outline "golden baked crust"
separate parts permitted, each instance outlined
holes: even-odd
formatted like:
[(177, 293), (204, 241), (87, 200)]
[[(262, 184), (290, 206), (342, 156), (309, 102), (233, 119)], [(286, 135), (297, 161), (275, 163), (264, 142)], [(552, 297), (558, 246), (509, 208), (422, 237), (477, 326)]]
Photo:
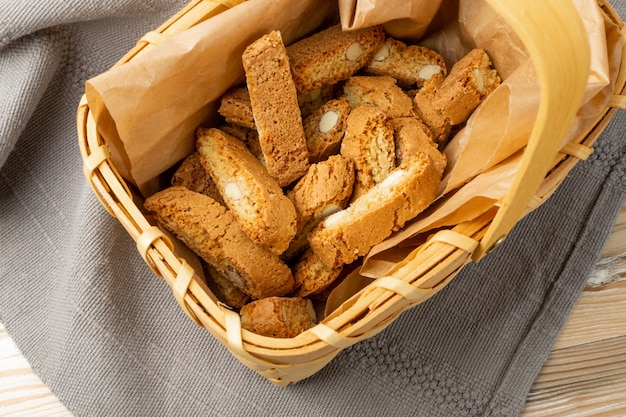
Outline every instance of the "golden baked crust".
[(396, 154), (396, 164), (400, 165), (414, 156), (420, 153), (426, 154), (433, 162), (440, 176), (442, 175), (447, 165), (447, 157), (438, 148), (436, 143), (432, 140), (432, 133), (424, 123), (416, 117), (407, 117), (403, 118), (397, 118), (389, 121), (389, 125), (394, 131)]
[(433, 50), (420, 45), (408, 45), (398, 40), (388, 37), (375, 53), (371, 60), (365, 68), (366, 73), (374, 75), (385, 75), (390, 76), (397, 80), (399, 86), (408, 89), (423, 86), (426, 81), (430, 80), (434, 74), (440, 74), (445, 77), (447, 74), (447, 68), (444, 60), (442, 56)]
[(209, 174), (203, 166), (198, 152), (193, 152), (183, 160), (172, 176), (171, 181), (171, 185), (176, 186), (183, 186), (193, 191), (207, 195), (223, 205), (225, 204), (216, 185)]
[(387, 124), (387, 119), (383, 111), (378, 108), (368, 104), (364, 104), (352, 110), (348, 118), (346, 132), (341, 145), (341, 155), (352, 160), (355, 166), (356, 176), (352, 199), (354, 200), (385, 179), (395, 167), (395, 145), (393, 131)]
[(240, 226), (253, 241), (267, 248), (277, 255), (285, 251), (296, 232), (297, 222), (297, 214), (292, 202), (284, 195), (283, 191), (261, 164), (239, 140), (216, 128), (198, 128), (197, 133), (197, 148), (203, 165), (210, 174), (218, 188), (225, 202), (239, 222)]
[(311, 301), (305, 298), (293, 297), (271, 297), (260, 300), (254, 301), (241, 308), (240, 312), (242, 328), (260, 335), (279, 338), (291, 338), (314, 326), (317, 321), (315, 313)]
[(308, 244), (307, 235), (323, 218), (334, 212), (345, 208), (352, 195), (355, 178), (354, 164), (351, 160), (340, 155), (333, 155), (326, 160), (312, 165), (306, 175), (297, 182), (293, 189), (288, 192), (287, 196), (293, 203), (298, 215), (298, 230), (288, 249), (284, 255), (284, 259), (291, 259), (301, 253)]
[(325, 30), (318, 32), (287, 47), (287, 51), (290, 60), (293, 77), (296, 87), (300, 93), (312, 92), (326, 85), (332, 85), (349, 77), (368, 63), (375, 52), (384, 40), (384, 31), (381, 25), (352, 31), (342, 31), (340, 23)]
[(346, 99), (341, 98), (328, 101), (306, 118), (303, 121), (310, 163), (314, 163), (322, 161), (339, 151), (345, 131), (347, 118), (351, 110), (351, 105)]
[(497, 72), (493, 67), (490, 58), (483, 49), (474, 49), (465, 56), (454, 65), (445, 79), (440, 75), (434, 75), (414, 97), (414, 107), (417, 114), (433, 132), (435, 142), (441, 145), (445, 143), (451, 130), (451, 127), (465, 122), (478, 105), (500, 84), (501, 80)]
[(144, 204), (145, 208), (153, 213), (160, 224), (176, 236), (198, 255), (228, 278), (245, 293), (256, 299), (279, 295), (285, 295), (293, 290), (294, 280), (290, 269), (273, 253), (250, 240), (240, 227), (232, 213), (209, 197), (192, 191), (184, 187), (177, 186), (167, 188), (147, 198)]
[(464, 122), (476, 108), (501, 82), (499, 75), (492, 65), (490, 58), (483, 49), (473, 49), (452, 67), (449, 75), (445, 79), (436, 94), (433, 106), (441, 110), (453, 126)]
[(444, 80), (443, 76), (436, 74), (418, 91), (413, 100), (414, 108), (416, 114), (432, 132), (434, 142), (441, 146), (447, 142), (451, 129), (451, 124), (442, 111), (435, 104), (437, 91), (439, 90)]
[(221, 99), (218, 113), (224, 117), (226, 122), (251, 129), (256, 129), (250, 100), (250, 96), (247, 87), (243, 87), (235, 87), (224, 93)]
[(339, 276), (343, 269), (343, 265), (331, 268), (325, 265), (315, 254), (311, 249), (307, 249), (300, 257), (292, 269), (297, 289), (294, 295), (300, 297), (304, 297), (321, 292), (331, 285)]
[(203, 261), (203, 267), (207, 277), (209, 286), (213, 289), (213, 286), (217, 295), (222, 298), (224, 303), (233, 308), (240, 308), (247, 303), (251, 301), (250, 296), (239, 289), (230, 279), (220, 272), (214, 267)]
[(429, 206), (435, 198), (440, 182), (440, 175), (429, 157), (423, 154), (419, 154), (395, 170), (383, 181), (356, 200), (346, 209), (333, 214), (324, 219), (309, 235), (310, 247), (324, 264), (330, 268), (353, 262), (359, 257), (367, 254), (371, 248), (404, 226), (407, 221), (413, 218)]
[(254, 119), (267, 169), (271, 176), (275, 178), (281, 187), (287, 186), (302, 176), (309, 167), (309, 158), (296, 89), (291, 74), (289, 61), (279, 32), (274, 31), (258, 39), (245, 49), (242, 58)]
[(353, 109), (363, 104), (369, 104), (377, 107), (384, 112), (388, 119), (392, 119), (398, 117), (405, 117), (414, 116), (413, 103), (411, 99), (396, 83), (394, 78), (387, 76), (353, 76), (348, 79), (344, 85), (342, 97), (347, 98)]

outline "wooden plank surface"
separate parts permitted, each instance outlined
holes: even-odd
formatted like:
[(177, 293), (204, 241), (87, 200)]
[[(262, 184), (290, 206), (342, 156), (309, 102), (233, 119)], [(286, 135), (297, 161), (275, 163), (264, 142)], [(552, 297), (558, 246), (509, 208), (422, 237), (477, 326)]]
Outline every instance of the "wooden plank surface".
[[(530, 391), (522, 417), (566, 416), (571, 417), (602, 416), (611, 417), (626, 416), (626, 204), (620, 214), (587, 287), (579, 299), (551, 353)], [(72, 415), (45, 386), (32, 370), (0, 322), (0, 417), (71, 417)]]

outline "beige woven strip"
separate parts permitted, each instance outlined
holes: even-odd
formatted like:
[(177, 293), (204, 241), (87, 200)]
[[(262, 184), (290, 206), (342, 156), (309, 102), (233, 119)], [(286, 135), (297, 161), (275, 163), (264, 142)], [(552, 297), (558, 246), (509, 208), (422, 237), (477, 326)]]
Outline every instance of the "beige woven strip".
[(626, 109), (626, 96), (620, 95), (614, 95), (610, 100), (608, 104), (610, 108), (611, 107), (617, 107), (622, 109)]
[(107, 147), (104, 145), (100, 145), (99, 147), (91, 149), (91, 153), (88, 157), (84, 158), (84, 165), (90, 174), (98, 168), (105, 161), (110, 158), (110, 154)]
[(155, 274), (160, 277), (162, 276), (154, 264), (148, 256), (148, 251), (154, 242), (159, 239), (162, 239), (173, 252), (173, 245), (169, 238), (156, 226), (152, 226), (141, 234), (135, 243), (140, 254)]
[(111, 156), (107, 147), (102, 145), (94, 149), (93, 149), (88, 158), (84, 158), (83, 171), (85, 177), (94, 193), (104, 208), (108, 211), (111, 216), (115, 217), (113, 210), (105, 200), (98, 190), (94, 182), (94, 171)]
[(322, 323), (318, 323), (317, 325), (309, 329), (309, 331), (317, 336), (321, 340), (327, 343), (328, 345), (342, 349), (346, 348), (358, 342), (361, 339), (355, 338), (348, 338), (343, 336), (339, 333), (333, 329), (326, 325)]
[(423, 289), (415, 287), (407, 282), (393, 277), (389, 276), (387, 277), (383, 277), (376, 280), (371, 285), (389, 290), (412, 302), (420, 302), (429, 296), (433, 289)]
[(450, 230), (443, 230), (438, 232), (430, 238), (429, 243), (440, 242), (448, 244), (458, 248), (464, 251), (472, 254), (479, 244), (477, 240), (457, 232)]
[(140, 42), (145, 42), (155, 46), (160, 44), (164, 42), (169, 39), (168, 37), (159, 32), (154, 31), (150, 31), (145, 34), (139, 41)]
[(175, 298), (180, 306), (187, 314), (198, 326), (202, 327), (201, 322), (195, 314), (189, 307), (185, 299), (191, 281), (195, 272), (191, 266), (183, 259), (181, 262), (181, 266), (177, 273), (176, 278), (172, 286), (172, 290)]
[(574, 143), (567, 143), (560, 151), (560, 152), (574, 157), (581, 160), (586, 160), (593, 152), (593, 148), (582, 144)]

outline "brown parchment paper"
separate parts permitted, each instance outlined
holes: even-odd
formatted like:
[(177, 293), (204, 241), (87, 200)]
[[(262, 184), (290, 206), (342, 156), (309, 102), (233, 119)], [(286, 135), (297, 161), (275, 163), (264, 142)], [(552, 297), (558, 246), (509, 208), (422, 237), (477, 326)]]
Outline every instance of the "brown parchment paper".
[[(418, 43), (433, 48), (443, 55), (450, 67), (474, 47), (487, 50), (503, 80), (502, 85), (484, 101), (445, 148), (448, 164), (436, 202), (424, 213), (400, 231), (374, 248), (364, 261), (360, 274), (374, 278), (384, 275), (394, 264), (394, 260), (425, 231), (474, 219), (497, 206), (509, 189), (516, 172), (520, 156), (532, 128), (539, 103), (539, 87), (533, 65), (518, 37), (503, 20), (484, 0), (262, 0), (249, 0), (173, 38), (133, 60), (88, 81), (86, 88), (88, 102), (101, 132), (112, 150), (115, 165), (122, 174), (147, 194), (152, 191), (147, 184), (192, 151), (195, 141), (194, 132), (198, 125), (210, 122), (215, 113), (217, 100), (226, 89), (244, 80), (240, 56), (246, 46), (270, 30), (280, 30), (286, 43), (292, 42), (332, 19), (340, 19), (345, 30), (383, 23), (389, 34), (411, 43)], [(564, 142), (579, 139), (585, 130), (601, 113), (613, 93), (613, 81), (619, 66), (622, 40), (616, 25), (606, 20), (595, 0), (572, 0), (580, 12), (591, 44), (591, 69), (584, 99), (572, 128)]]
[(280, 30), (285, 43), (290, 43), (319, 27), (324, 21), (337, 18), (337, 0), (253, 0), (245, 2), (174, 37), (133, 60), (89, 80), (86, 84), (86, 97), (99, 130), (109, 145), (113, 161), (123, 177), (137, 185), (144, 195), (157, 191), (152, 188), (153, 179), (192, 151), (195, 143), (195, 130), (199, 125), (210, 122), (216, 111), (216, 100), (227, 88), (244, 80), (241, 55), (245, 47), (270, 30)]

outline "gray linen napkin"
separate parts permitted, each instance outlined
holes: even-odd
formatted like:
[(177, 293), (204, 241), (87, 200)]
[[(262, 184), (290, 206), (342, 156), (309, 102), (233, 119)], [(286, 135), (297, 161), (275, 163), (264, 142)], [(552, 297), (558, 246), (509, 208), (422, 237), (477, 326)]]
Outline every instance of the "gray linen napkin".
[[(429, 416), (513, 416), (519, 414), (531, 385), (579, 294), (626, 196), (626, 114), (620, 111), (600, 139), (590, 159), (578, 165), (553, 198), (521, 222), (500, 249), (479, 263), (469, 266), (437, 296), (406, 313), (381, 334), (345, 350), (319, 373), (295, 386), (277, 388), (235, 360), (226, 349), (182, 313), (164, 282), (154, 276), (138, 255), (133, 241), (113, 217), (106, 213), (84, 180), (76, 136), (75, 113), (86, 80), (107, 69), (139, 39), (185, 4), (182, 0), (155, 1), (113, 0), (103, 2), (54, 0), (46, 2), (0, 0), (0, 319), (41, 378), (76, 416)], [(618, 2), (615, 8), (626, 17), (626, 3)]]

